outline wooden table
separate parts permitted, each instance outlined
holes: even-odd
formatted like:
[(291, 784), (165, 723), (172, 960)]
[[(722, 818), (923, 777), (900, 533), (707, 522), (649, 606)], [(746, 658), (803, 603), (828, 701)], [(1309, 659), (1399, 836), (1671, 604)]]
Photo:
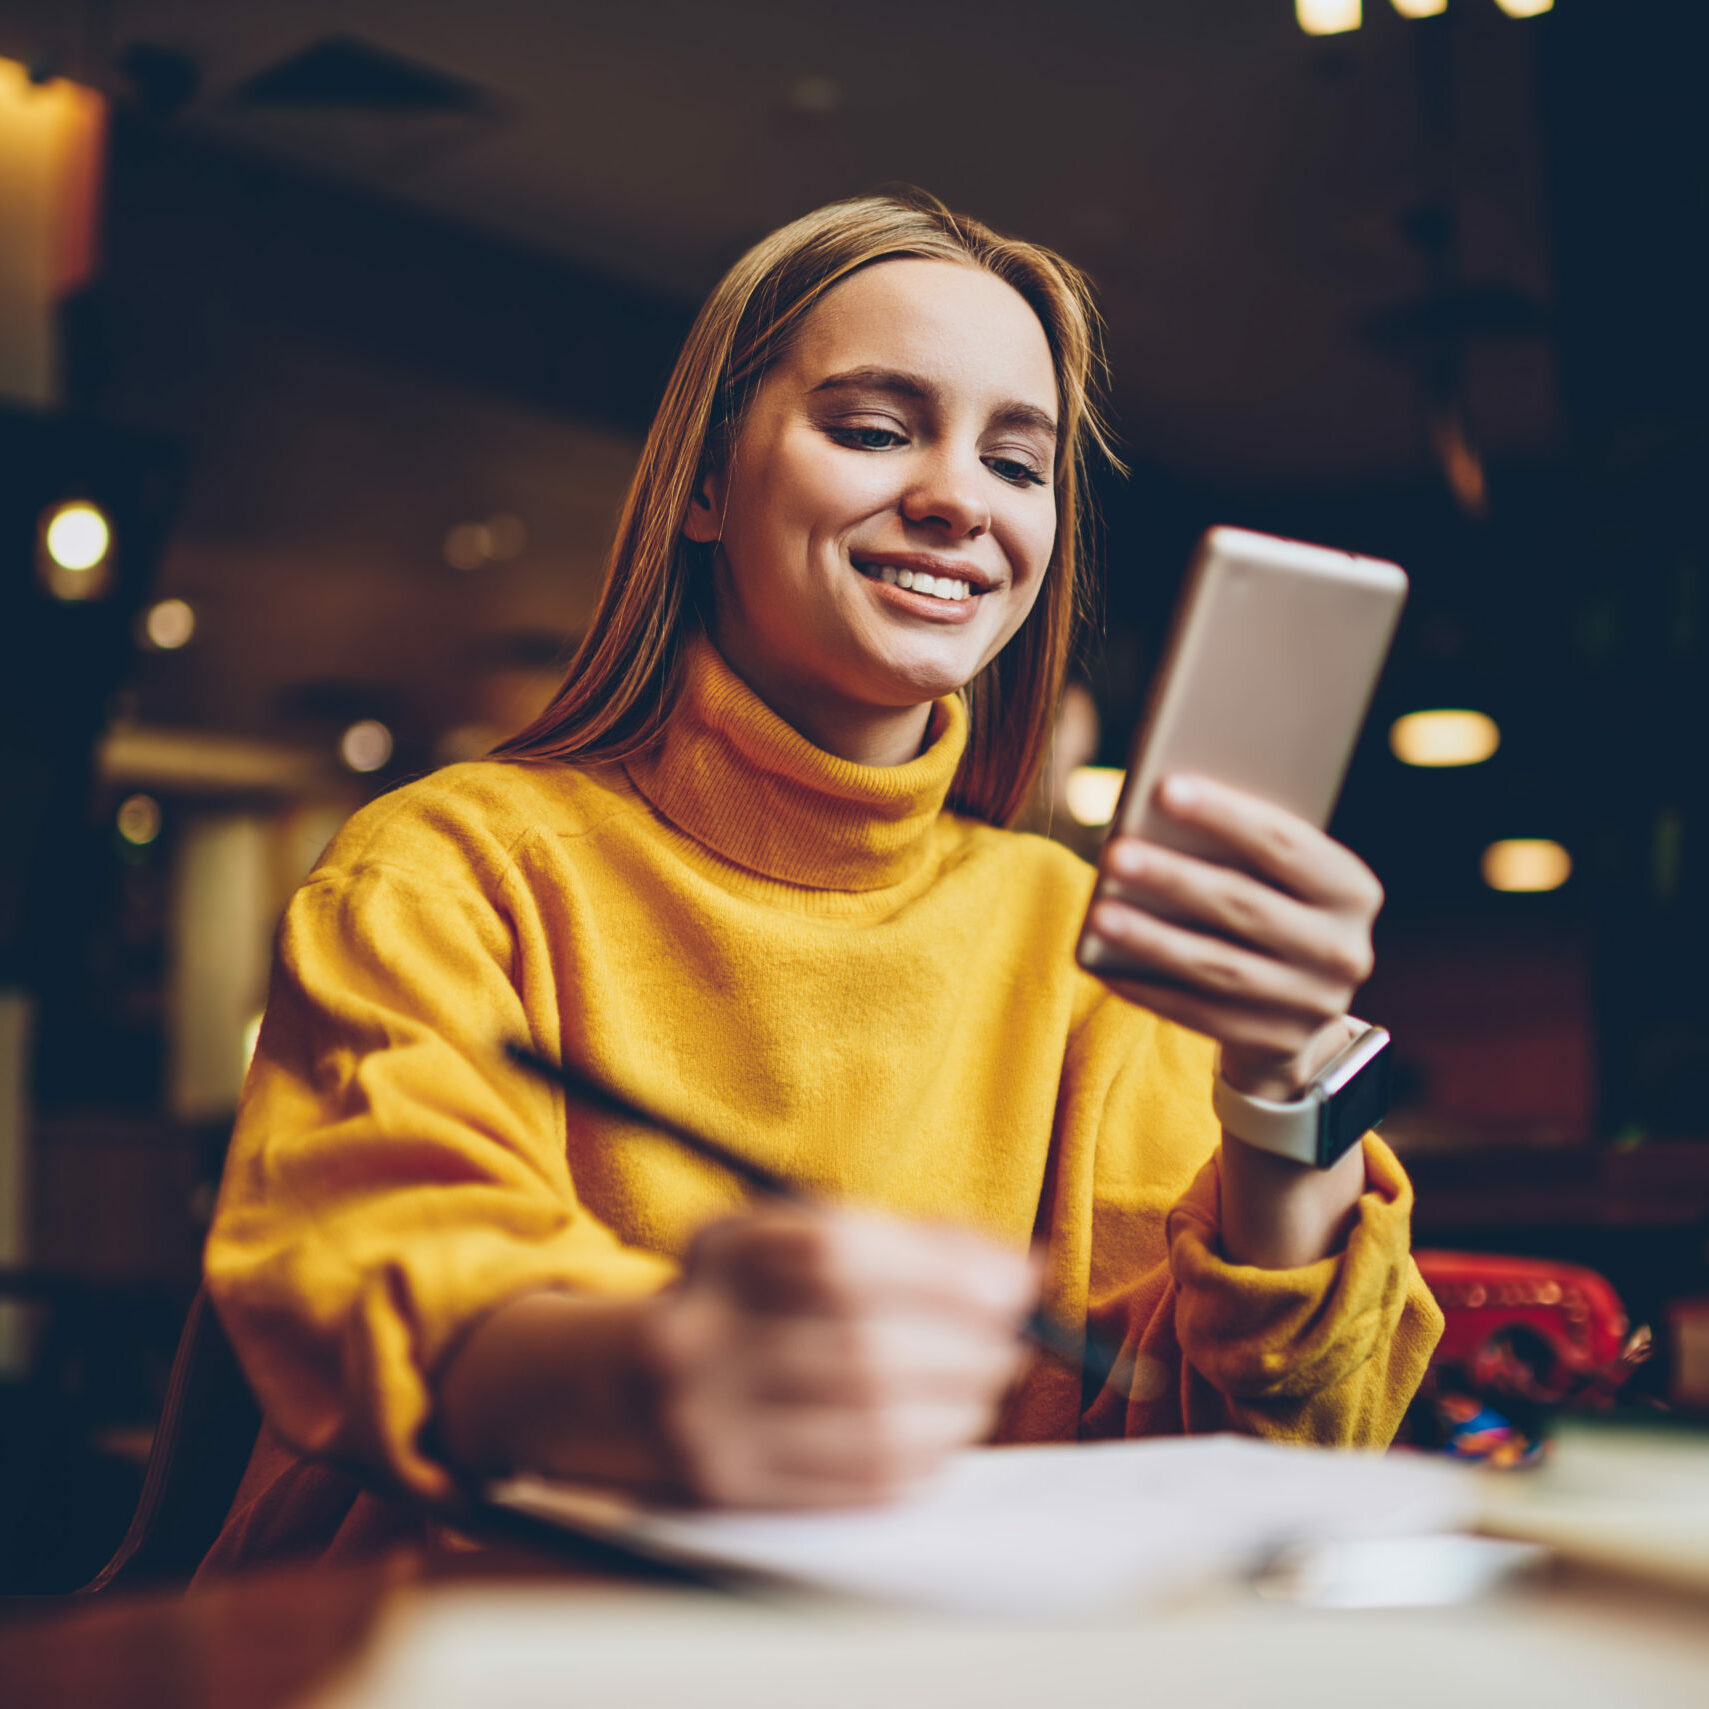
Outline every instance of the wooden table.
[(401, 1596), (435, 1583), (548, 1582), (562, 1586), (616, 1582), (602, 1560), (560, 1559), (509, 1545), (472, 1551), (403, 1549), (369, 1566), (298, 1566), (262, 1572), (190, 1595), (178, 1590), (15, 1601), (0, 1629), (0, 1702), (7, 1709), (233, 1709), (282, 1709), (301, 1702), (361, 1656), (384, 1610)]
[(620, 1578), (605, 1570), (507, 1548), (433, 1555), (400, 1554), (368, 1568), (278, 1570), (191, 1597), (151, 1593), (16, 1615), (0, 1632), (0, 1702), (17, 1709), (439, 1709), (439, 1704), (504, 1709), (566, 1704), (755, 1709), (1036, 1709), (1057, 1700), (1266, 1709), (1453, 1709), (1454, 1705), (1549, 1703), (1552, 1709), (1700, 1709), (1709, 1699), (1709, 1603), (1568, 1572), (1468, 1607), (1351, 1611), (1278, 1605), (1237, 1586), (1174, 1607), (1055, 1626), (936, 1620), (840, 1605), (763, 1601)]

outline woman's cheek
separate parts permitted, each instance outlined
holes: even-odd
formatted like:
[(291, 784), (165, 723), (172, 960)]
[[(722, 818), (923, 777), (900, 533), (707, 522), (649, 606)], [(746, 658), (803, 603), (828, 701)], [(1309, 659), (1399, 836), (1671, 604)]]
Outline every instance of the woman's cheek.
[(833, 515), (851, 508), (858, 509), (873, 495), (887, 490), (896, 484), (895, 459), (850, 450), (815, 436), (792, 447), (790, 484), (798, 500), (822, 515)]
[(1047, 515), (1036, 520), (1028, 518), (1026, 523), (1017, 529), (1016, 548), (1012, 560), (1024, 566), (1026, 590), (1035, 597), (1042, 586), (1054, 548), (1056, 536), (1055, 506), (1051, 504)]

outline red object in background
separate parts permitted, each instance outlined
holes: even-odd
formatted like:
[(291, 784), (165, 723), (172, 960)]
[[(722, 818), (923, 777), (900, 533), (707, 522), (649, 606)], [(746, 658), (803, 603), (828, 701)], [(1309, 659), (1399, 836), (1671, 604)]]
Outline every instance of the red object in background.
[(1585, 1267), (1531, 1258), (1428, 1250), (1414, 1253), (1419, 1269), (1446, 1316), (1445, 1332), (1431, 1362), (1433, 1369), (1452, 1368), (1475, 1394), (1508, 1395), (1548, 1407), (1575, 1400), (1606, 1404), (1649, 1351), (1649, 1330), (1631, 1331), (1620, 1298), (1603, 1276)]

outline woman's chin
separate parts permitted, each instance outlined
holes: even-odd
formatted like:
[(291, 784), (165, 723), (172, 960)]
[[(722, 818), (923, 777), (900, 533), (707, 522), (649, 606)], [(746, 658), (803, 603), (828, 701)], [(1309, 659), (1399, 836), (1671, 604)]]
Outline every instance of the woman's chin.
[(887, 690), (876, 697), (889, 704), (920, 704), (957, 692), (980, 671), (992, 647), (988, 624), (978, 622), (951, 629), (922, 625), (858, 627), (850, 636), (862, 675), (875, 684), (883, 680)]
[(970, 649), (943, 650), (909, 649), (903, 652), (892, 651), (870, 661), (867, 674), (877, 692), (871, 698), (885, 705), (916, 706), (944, 698), (961, 690), (978, 672), (983, 661), (977, 651)]

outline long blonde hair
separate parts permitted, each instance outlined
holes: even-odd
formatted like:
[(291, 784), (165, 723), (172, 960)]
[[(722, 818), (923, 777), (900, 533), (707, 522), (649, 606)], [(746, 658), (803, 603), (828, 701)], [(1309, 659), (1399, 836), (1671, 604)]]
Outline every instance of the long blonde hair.
[(1015, 637), (963, 692), (969, 715), (968, 744), (948, 801), (956, 810), (1002, 826), (1023, 806), (1046, 751), (1077, 625), (1084, 614), (1087, 513), (1084, 495), (1088, 446), (1116, 463), (1096, 392), (1104, 377), (1100, 327), (1087, 283), (1076, 269), (1046, 248), (1005, 238), (921, 193), (859, 197), (828, 205), (785, 226), (749, 250), (713, 290), (688, 335), (647, 438), (618, 523), (600, 597), (590, 625), (554, 698), (532, 724), (495, 749), (495, 757), (595, 764), (623, 761), (654, 743), (675, 701), (683, 651), (701, 621), (696, 597), (709, 586), (711, 547), (687, 541), (681, 527), (706, 471), (724, 466), (753, 393), (821, 298), (855, 271), (891, 258), (943, 259), (979, 266), (1012, 286), (1036, 312), (1049, 342), (1059, 397), (1060, 423), (1056, 472), (1057, 536), (1038, 604)]

